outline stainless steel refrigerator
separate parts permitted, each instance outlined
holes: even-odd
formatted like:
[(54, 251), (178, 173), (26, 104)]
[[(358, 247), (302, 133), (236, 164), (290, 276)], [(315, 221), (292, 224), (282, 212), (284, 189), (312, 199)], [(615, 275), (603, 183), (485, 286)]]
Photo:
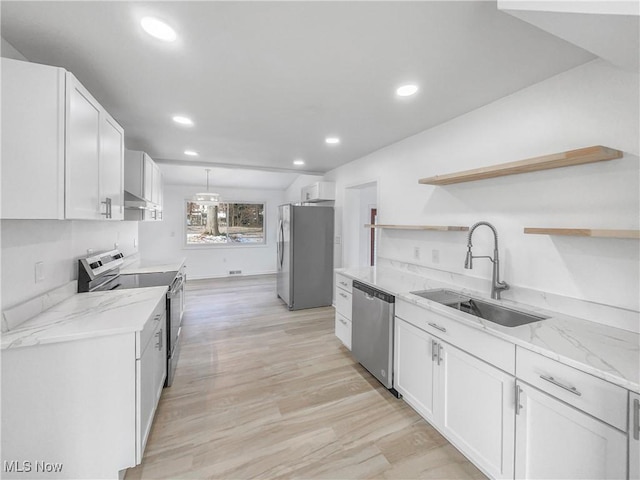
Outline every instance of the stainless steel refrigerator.
[(333, 267), (334, 208), (326, 206), (311, 206), (286, 204), (279, 206), (279, 213), (277, 251), (277, 294), (287, 305), (290, 310), (295, 310), (332, 305)]

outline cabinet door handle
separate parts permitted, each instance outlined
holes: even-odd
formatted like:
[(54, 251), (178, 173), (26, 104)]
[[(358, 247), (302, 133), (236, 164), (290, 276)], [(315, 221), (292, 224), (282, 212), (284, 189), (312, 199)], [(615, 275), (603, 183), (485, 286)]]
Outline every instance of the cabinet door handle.
[(347, 324), (348, 323), (344, 320), (340, 318), (339, 320), (342, 324), (346, 326)]
[(521, 403), (521, 396), (522, 390), (520, 386), (516, 384), (515, 387), (515, 415), (519, 415), (521, 410), (523, 407)]
[(434, 323), (430, 322), (428, 324), (434, 328), (438, 330), (446, 333), (446, 328), (440, 326)]
[(640, 440), (640, 399), (634, 399), (633, 404), (634, 417), (633, 434), (633, 438), (636, 440)]
[(348, 298), (346, 294), (342, 293), (340, 293), (340, 297), (341, 296), (346, 299)]
[(100, 214), (106, 216), (104, 217), (108, 219), (112, 218), (112, 202), (111, 198), (107, 197), (106, 196), (105, 201), (104, 201), (100, 203), (105, 205), (105, 212)]
[(440, 365), (442, 360), (442, 348), (443, 350), (442, 344), (438, 343), (438, 353), (437, 364)]
[(163, 346), (163, 329), (160, 329), (156, 334), (158, 337), (158, 342), (155, 346), (159, 349), (157, 350), (162, 350)]
[(434, 340), (432, 340), (432, 362), (437, 361), (438, 357), (438, 343)]
[(581, 396), (581, 392), (580, 392), (574, 387), (565, 385), (560, 382), (556, 380), (551, 376), (544, 375), (540, 375), (540, 378), (557, 386), (566, 390), (575, 395), (580, 396)]

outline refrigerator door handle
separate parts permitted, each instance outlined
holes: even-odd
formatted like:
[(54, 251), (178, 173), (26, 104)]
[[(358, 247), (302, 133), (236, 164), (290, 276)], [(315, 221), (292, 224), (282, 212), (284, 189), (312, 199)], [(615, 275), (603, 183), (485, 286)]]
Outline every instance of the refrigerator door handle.
[(279, 231), (279, 238), (278, 242), (279, 258), (280, 267), (284, 266), (283, 265), (284, 255), (284, 239), (283, 222), (284, 221), (280, 220)]

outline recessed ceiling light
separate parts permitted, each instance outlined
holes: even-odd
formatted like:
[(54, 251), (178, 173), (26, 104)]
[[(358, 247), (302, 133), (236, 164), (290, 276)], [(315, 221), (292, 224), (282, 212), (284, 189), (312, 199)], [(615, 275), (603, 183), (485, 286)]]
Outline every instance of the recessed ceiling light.
[(300, 159), (297, 159), (293, 161), (293, 164), (296, 165), (303, 165), (305, 164), (304, 160)]
[(191, 126), (194, 124), (192, 120), (185, 116), (177, 115), (172, 117), (172, 118), (174, 122), (182, 125)]
[(185, 155), (192, 156), (198, 156), (198, 153), (196, 151), (190, 150), (185, 150), (184, 153)]
[(176, 32), (168, 25), (160, 20), (156, 18), (152, 17), (144, 17), (141, 21), (141, 26), (147, 33), (155, 38), (168, 42), (172, 42), (176, 40), (177, 36)]
[(396, 90), (396, 92), (398, 96), (410, 96), (415, 94), (418, 90), (418, 86), (413, 84), (408, 84), (400, 87)]
[(324, 141), (328, 144), (338, 144), (340, 143), (340, 139), (337, 137), (327, 137)]

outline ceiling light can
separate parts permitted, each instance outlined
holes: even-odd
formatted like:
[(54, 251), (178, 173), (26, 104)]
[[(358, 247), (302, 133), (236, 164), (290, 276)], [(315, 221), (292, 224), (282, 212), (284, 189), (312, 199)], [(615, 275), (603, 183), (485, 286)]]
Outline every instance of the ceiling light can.
[(176, 41), (177, 35), (174, 29), (164, 22), (154, 17), (143, 17), (140, 23), (144, 31), (155, 38), (168, 42)]
[(404, 97), (414, 95), (418, 90), (418, 86), (414, 84), (407, 84), (401, 86), (397, 88), (396, 93), (398, 96), (402, 96)]

